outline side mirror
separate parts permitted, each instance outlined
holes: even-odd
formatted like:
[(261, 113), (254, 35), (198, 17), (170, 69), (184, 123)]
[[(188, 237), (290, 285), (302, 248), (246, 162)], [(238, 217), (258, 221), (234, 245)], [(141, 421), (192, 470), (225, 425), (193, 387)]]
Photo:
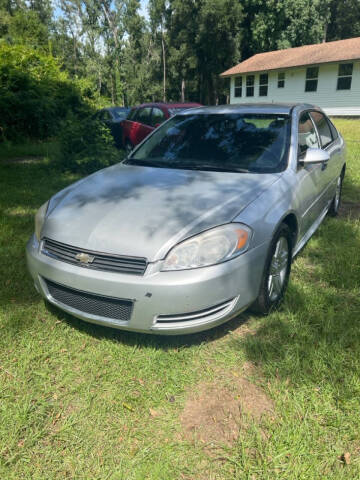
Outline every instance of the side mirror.
[(330, 156), (328, 152), (322, 149), (318, 148), (308, 148), (306, 152), (305, 156), (302, 160), (301, 158), (301, 163), (306, 164), (318, 164), (323, 163), (321, 164), (328, 162), (330, 158)]

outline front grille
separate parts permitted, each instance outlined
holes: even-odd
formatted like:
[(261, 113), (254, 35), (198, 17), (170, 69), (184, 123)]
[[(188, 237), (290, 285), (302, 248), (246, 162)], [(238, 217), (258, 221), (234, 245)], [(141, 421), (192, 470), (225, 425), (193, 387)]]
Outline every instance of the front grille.
[[(91, 269), (137, 275), (143, 275), (147, 266), (146, 258), (122, 256), (90, 251), (58, 242), (47, 238), (43, 240), (42, 253), (52, 258), (68, 263)], [(91, 258), (91, 262), (87, 263), (83, 263), (75, 257), (80, 254), (88, 254)]]
[(121, 321), (129, 321), (131, 316), (133, 306), (133, 302), (129, 300), (103, 296), (73, 289), (56, 283), (49, 280), (44, 279), (48, 290), (52, 298), (63, 305), (71, 307), (81, 312), (97, 316), (109, 318)]

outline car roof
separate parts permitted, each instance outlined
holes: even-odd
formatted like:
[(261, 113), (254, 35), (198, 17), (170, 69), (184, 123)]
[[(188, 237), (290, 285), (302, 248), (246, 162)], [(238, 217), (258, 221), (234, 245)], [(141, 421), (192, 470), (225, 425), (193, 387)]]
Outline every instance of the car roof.
[(118, 110), (126, 111), (131, 109), (129, 108), (131, 107), (118, 106), (114, 106), (110, 107), (107, 107), (101, 110), (109, 111)]
[(236, 113), (281, 114), (291, 114), (292, 110), (296, 108), (297, 110), (312, 109), (318, 110), (319, 108), (313, 105), (304, 103), (255, 103), (253, 104), (240, 104), (224, 105), (204, 107), (196, 108), (189, 111), (180, 112), (184, 115), (199, 114), (225, 114)]
[(169, 109), (170, 108), (186, 108), (197, 107), (201, 107), (203, 106), (199, 103), (192, 102), (184, 103), (176, 103), (156, 102), (152, 102), (148, 103), (144, 103), (139, 105), (133, 108), (154, 107), (161, 107)]

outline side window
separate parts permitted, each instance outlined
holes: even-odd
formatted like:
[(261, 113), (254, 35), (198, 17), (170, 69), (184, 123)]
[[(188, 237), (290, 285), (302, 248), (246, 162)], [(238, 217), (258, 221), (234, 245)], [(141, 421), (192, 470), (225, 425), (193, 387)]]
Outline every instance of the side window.
[(312, 117), (316, 126), (320, 139), (322, 148), (324, 148), (330, 144), (333, 140), (330, 128), (326, 118), (323, 114), (319, 112), (314, 111), (310, 113)]
[(151, 112), (152, 108), (150, 107), (146, 107), (141, 109), (140, 109), (138, 114), (135, 120), (146, 125), (151, 125)]
[(105, 121), (111, 121), (112, 119), (111, 114), (107, 111), (105, 109), (102, 113), (102, 120)]
[(278, 88), (284, 88), (285, 86), (285, 72), (279, 72), (278, 75)]
[(315, 92), (317, 91), (318, 81), (319, 67), (308, 67), (306, 70), (305, 92)]
[(161, 124), (165, 119), (165, 115), (162, 110), (156, 107), (153, 107), (152, 111), (151, 124), (154, 128), (155, 127)]
[(346, 63), (344, 64), (339, 64), (338, 69), (337, 91), (338, 90), (350, 90), (351, 88), (353, 69), (353, 63)]
[(267, 96), (268, 92), (268, 74), (260, 74), (259, 79), (259, 96)]
[(134, 110), (133, 108), (127, 118), (127, 120), (134, 121), (135, 121), (136, 117), (137, 117), (138, 109), (135, 108)]
[(240, 77), (235, 77), (234, 92), (234, 96), (237, 97), (242, 97), (242, 76), (238, 76)]
[(329, 118), (327, 118), (328, 124), (329, 124), (333, 139), (334, 140), (336, 140), (337, 139), (339, 135), (337, 130), (335, 126), (333, 124)]
[(255, 76), (253, 75), (247, 75), (246, 78), (246, 96), (249, 97), (253, 97), (254, 95), (254, 90)]
[(301, 116), (299, 121), (298, 136), (298, 156), (303, 156), (308, 148), (319, 148), (318, 138), (312, 121), (308, 112), (304, 112)]

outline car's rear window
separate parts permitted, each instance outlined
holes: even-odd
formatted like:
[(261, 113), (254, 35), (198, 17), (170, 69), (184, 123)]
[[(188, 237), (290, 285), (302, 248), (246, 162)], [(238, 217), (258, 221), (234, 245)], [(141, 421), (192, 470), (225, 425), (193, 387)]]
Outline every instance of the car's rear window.
[(125, 119), (127, 116), (130, 110), (131, 109), (117, 108), (119, 109), (113, 108), (112, 111), (116, 119)]
[(137, 149), (128, 159), (127, 163), (169, 168), (245, 172), (275, 172), (282, 171), (287, 165), (290, 131), (290, 119), (289, 115), (265, 114), (179, 114), (172, 118), (162, 126)]

